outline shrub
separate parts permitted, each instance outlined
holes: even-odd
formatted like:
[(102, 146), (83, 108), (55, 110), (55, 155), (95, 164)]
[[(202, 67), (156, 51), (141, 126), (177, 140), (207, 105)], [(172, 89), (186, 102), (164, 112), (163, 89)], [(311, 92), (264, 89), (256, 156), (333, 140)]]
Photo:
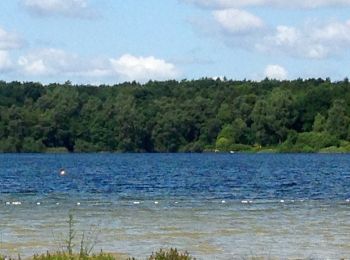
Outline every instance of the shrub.
[(343, 147), (329, 146), (331, 147), (323, 148), (318, 152), (323, 153), (347, 153), (348, 151)]
[(319, 149), (327, 147), (332, 146), (337, 146), (339, 143), (338, 139), (334, 136), (333, 136), (326, 132), (319, 133), (315, 132), (304, 132), (306, 133), (301, 133), (298, 135), (296, 143), (297, 145), (308, 146), (316, 150), (321, 150)]
[(340, 144), (338, 139), (334, 136), (333, 136), (326, 132), (304, 132), (306, 133), (292, 134), (288, 138), (279, 148), (279, 152), (315, 152), (319, 151), (324, 148), (333, 146), (337, 146)]
[(66, 147), (49, 147), (48, 149), (47, 147), (45, 152), (50, 153), (67, 153), (69, 152)]
[(20, 140), (12, 137), (8, 137), (10, 138), (0, 140), (0, 152), (10, 153), (14, 153), (20, 151), (21, 147), (21, 143)]
[(251, 146), (242, 144), (233, 144), (229, 147), (230, 149), (230, 151), (241, 151), (246, 152), (253, 151), (253, 148)]
[(148, 259), (149, 260), (194, 260), (196, 259), (188, 254), (190, 253), (186, 252), (182, 253), (177, 250), (178, 249), (172, 249), (172, 248), (169, 250), (165, 250), (161, 249), (157, 252), (153, 253)]
[(221, 151), (229, 151), (230, 149), (231, 144), (232, 146), (232, 142), (228, 139), (224, 137), (221, 137), (220, 139), (219, 137), (216, 143), (216, 149), (220, 150)]
[(22, 152), (33, 152), (37, 153), (42, 152), (44, 151), (45, 147), (42, 142), (41, 140), (35, 140), (34, 138), (30, 137), (25, 137), (22, 144)]
[(350, 142), (348, 141), (341, 141), (340, 143), (340, 147), (344, 149), (346, 153), (347, 152), (350, 152)]
[(80, 139), (79, 139), (75, 142), (74, 151), (77, 152), (95, 152), (100, 150), (98, 146), (93, 144)]
[(204, 148), (204, 144), (203, 146), (202, 142), (198, 141), (196, 142), (190, 143), (185, 146), (181, 149), (180, 150), (180, 151), (185, 152), (199, 153), (203, 152)]

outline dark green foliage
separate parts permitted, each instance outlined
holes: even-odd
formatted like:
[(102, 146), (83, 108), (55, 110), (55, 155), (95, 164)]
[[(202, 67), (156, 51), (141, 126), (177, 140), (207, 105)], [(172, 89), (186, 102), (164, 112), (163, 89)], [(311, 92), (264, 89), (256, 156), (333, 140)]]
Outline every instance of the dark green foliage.
[(304, 151), (313, 152), (330, 147), (338, 148), (341, 141), (350, 141), (350, 85), (346, 80), (332, 83), (328, 80), (316, 79), (287, 81), (265, 80), (258, 82), (244, 81), (216, 80), (204, 78), (199, 80), (166, 81), (160, 82), (151, 81), (143, 85), (133, 82), (111, 86), (74, 86), (69, 82), (44, 86), (39, 83), (0, 82), (0, 152), (103, 152), (197, 152), (218, 150), (223, 151), (243, 151), (258, 150), (262, 147), (277, 147), (281, 151)]
[(186, 252), (184, 253), (179, 252), (177, 249), (173, 249), (167, 250), (160, 249), (159, 251), (152, 254), (148, 259), (149, 260), (196, 260)]

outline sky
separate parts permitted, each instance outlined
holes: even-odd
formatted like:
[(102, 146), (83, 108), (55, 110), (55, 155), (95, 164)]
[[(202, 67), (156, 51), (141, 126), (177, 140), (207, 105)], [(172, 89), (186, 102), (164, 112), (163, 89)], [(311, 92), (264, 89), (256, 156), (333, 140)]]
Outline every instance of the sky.
[(47, 83), (71, 81), (78, 84), (112, 84), (128, 81), (148, 82), (148, 80), (195, 79), (206, 77), (223, 77), (236, 80), (261, 80), (267, 77), (272, 79), (321, 78), (329, 77), (333, 80), (341, 80), (349, 76), (350, 66), (350, 0), (143, 0), (0, 0), (0, 79), (7, 81), (31, 81)]

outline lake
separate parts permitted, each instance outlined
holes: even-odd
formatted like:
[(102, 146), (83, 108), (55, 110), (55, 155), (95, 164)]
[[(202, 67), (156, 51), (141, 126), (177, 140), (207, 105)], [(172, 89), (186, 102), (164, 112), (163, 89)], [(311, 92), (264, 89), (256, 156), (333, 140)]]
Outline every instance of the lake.
[[(260, 256), (282, 258), (326, 258), (337, 259), (350, 256), (350, 159), (350, 155), (304, 154), (0, 154), (0, 254), (29, 256), (36, 253), (59, 249), (67, 235), (69, 213), (74, 215), (77, 244), (83, 231), (89, 241), (93, 241), (95, 251), (122, 252), (143, 259), (153, 251), (163, 247), (175, 247), (189, 252), (200, 259), (241, 259), (245, 257)], [(65, 168), (66, 176), (59, 175), (60, 168)]]

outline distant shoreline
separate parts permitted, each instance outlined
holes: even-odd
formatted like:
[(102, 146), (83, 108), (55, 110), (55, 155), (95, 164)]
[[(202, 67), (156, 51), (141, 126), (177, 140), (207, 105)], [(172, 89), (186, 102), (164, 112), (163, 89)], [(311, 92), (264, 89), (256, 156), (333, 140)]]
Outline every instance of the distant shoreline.
[(50, 151), (34, 152), (36, 151), (28, 152), (0, 152), (0, 154), (218, 154), (222, 155), (225, 154), (229, 155), (240, 154), (349, 154), (350, 152), (339, 148), (335, 148), (331, 147), (331, 149), (325, 149), (318, 151), (297, 151), (293, 150), (289, 151), (280, 151), (277, 149), (268, 148), (268, 149), (253, 150), (231, 151), (213, 151), (191, 152), (186, 151), (172, 152), (133, 152), (111, 151), (95, 151), (83, 152), (79, 151), (75, 152), (63, 151)]

